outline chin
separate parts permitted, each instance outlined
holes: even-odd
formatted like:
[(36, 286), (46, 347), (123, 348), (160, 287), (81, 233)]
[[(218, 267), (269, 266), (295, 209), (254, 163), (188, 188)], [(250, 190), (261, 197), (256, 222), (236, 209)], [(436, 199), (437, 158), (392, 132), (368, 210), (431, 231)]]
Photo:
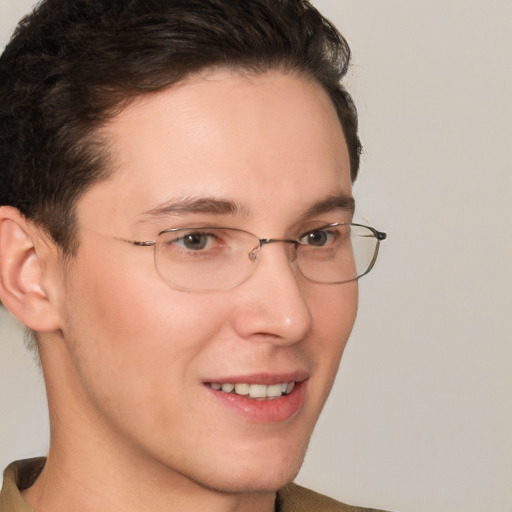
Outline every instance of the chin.
[(268, 474), (263, 474), (252, 472), (247, 475), (245, 471), (241, 474), (231, 473), (225, 476), (217, 475), (199, 483), (203, 486), (212, 490), (228, 494), (274, 493), (295, 479), (300, 469), (300, 464), (296, 467), (288, 469), (279, 473), (272, 471)]
[(226, 460), (223, 470), (212, 472), (201, 482), (204, 486), (224, 493), (274, 493), (295, 479), (302, 465), (306, 451), (306, 447), (291, 452), (287, 451), (269, 450), (261, 451), (252, 457), (241, 455), (230, 465)]

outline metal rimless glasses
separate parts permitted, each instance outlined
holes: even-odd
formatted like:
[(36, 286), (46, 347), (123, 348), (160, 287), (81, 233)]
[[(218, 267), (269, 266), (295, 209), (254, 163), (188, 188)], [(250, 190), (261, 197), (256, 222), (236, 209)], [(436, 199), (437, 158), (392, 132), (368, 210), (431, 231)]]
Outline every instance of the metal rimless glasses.
[(213, 227), (175, 228), (160, 232), (157, 239), (153, 241), (125, 241), (135, 246), (153, 246), (156, 269), (164, 280), (174, 288), (191, 291), (210, 291), (230, 289), (245, 282), (255, 271), (263, 246), (272, 243), (284, 243), (290, 245), (289, 260), (292, 268), (311, 282), (325, 284), (341, 284), (355, 280), (366, 274), (373, 268), (378, 254), (380, 243), (388, 235), (371, 227), (358, 224), (331, 223), (310, 229), (302, 234), (298, 239), (279, 239), (261, 238), (247, 231), (235, 228)]

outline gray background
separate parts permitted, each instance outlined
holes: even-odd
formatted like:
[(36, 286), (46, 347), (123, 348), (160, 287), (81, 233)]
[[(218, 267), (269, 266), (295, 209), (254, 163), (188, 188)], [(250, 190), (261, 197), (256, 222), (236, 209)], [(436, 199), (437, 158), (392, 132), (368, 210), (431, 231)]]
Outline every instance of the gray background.
[[(348, 502), (403, 512), (512, 512), (512, 339), (512, 171), (512, 1), (506, 0), (318, 0), (314, 3), (334, 21), (353, 47), (353, 64), (348, 83), (360, 111), (362, 137), (365, 147), (361, 175), (355, 191), (361, 217), (389, 233), (375, 271), (362, 281), (359, 319), (343, 360), (339, 378), (315, 434), (299, 482)], [(31, 354), (24, 351), (22, 329), (3, 311), (0, 316), (0, 467), (15, 459), (44, 453), (47, 448), (48, 430), (43, 384)], [(34, 3), (29, 0), (0, 0), (0, 45), (6, 41), (16, 21)]]

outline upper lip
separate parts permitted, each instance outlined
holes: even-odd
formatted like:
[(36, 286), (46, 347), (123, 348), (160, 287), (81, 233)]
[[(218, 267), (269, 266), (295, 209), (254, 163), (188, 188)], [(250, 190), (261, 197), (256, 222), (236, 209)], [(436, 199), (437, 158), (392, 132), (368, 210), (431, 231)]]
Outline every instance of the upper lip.
[(239, 383), (269, 385), (290, 382), (301, 382), (307, 380), (309, 377), (309, 372), (303, 369), (299, 369), (291, 372), (269, 373), (268, 372), (254, 373), (245, 375), (229, 376), (215, 377), (202, 380), (206, 383), (230, 383), (234, 384)]

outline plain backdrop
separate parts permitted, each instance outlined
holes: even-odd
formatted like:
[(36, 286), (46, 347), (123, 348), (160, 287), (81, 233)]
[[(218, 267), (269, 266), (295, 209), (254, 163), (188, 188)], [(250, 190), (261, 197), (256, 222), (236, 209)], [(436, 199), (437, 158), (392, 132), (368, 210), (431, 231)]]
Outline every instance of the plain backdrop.
[[(365, 148), (360, 176), (355, 190), (359, 213), (369, 222), (389, 233), (375, 270), (362, 280), (359, 318), (342, 362), (339, 377), (316, 431), (299, 482), (350, 503), (404, 512), (512, 512), (512, 206), (512, 1), (504, 0), (318, 0), (314, 3), (333, 21), (352, 44), (353, 62), (348, 81), (360, 113), (361, 135)], [(47, 413), (41, 377), (31, 354), (24, 349), (22, 329), (4, 311), (0, 315), (0, 467), (15, 459), (44, 453), (48, 443)], [(6, 41), (17, 20), (31, 8), (32, 0), (0, 0), (0, 45)]]

